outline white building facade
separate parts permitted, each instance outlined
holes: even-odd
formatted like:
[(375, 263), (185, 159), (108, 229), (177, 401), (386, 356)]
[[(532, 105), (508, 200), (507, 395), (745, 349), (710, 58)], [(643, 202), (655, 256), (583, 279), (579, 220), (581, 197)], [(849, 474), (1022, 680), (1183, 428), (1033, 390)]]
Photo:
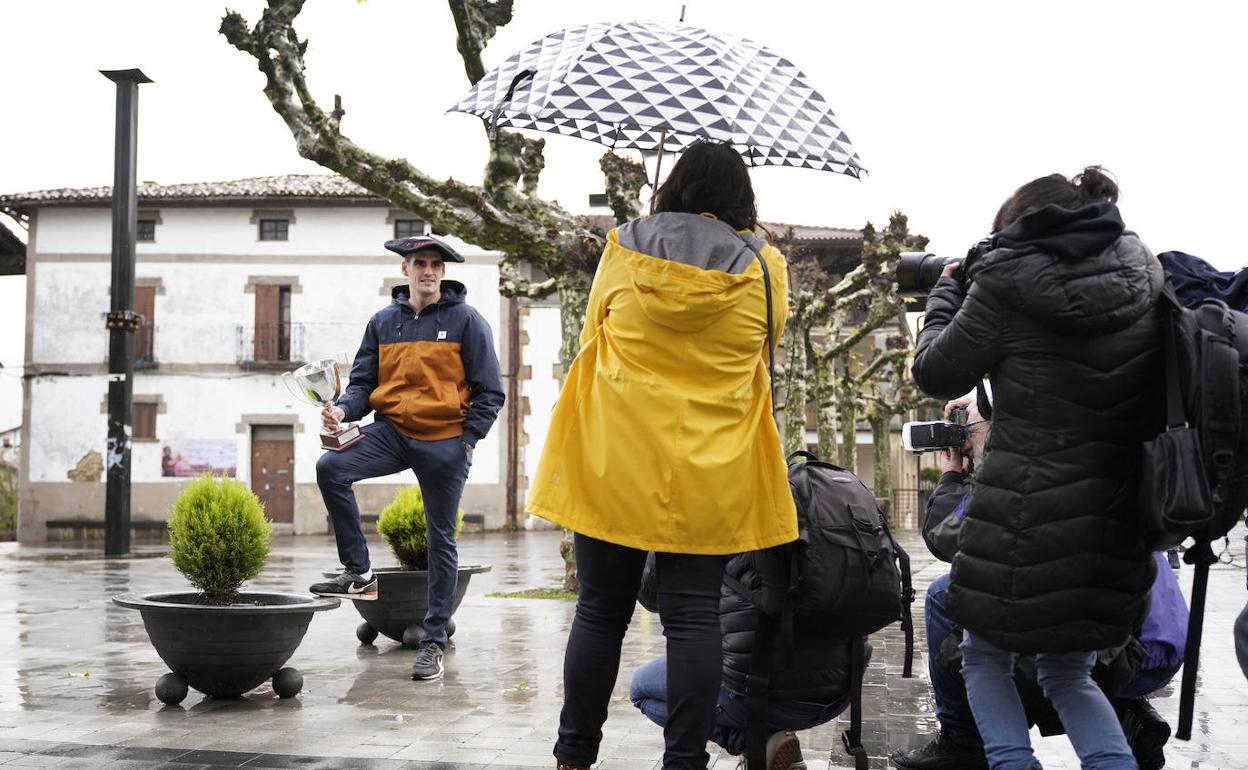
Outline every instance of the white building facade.
[[(340, 176), (292, 175), (213, 183), (139, 186), (135, 309), (146, 321), (136, 334), (131, 467), (131, 519), (136, 528), (161, 530), (177, 493), (200, 472), (231, 475), (258, 494), (276, 531), (319, 535), (331, 531), (314, 473), (321, 450), (319, 409), (287, 392), (280, 375), (308, 361), (356, 352), (368, 318), (391, 300), (391, 287), (404, 282), (398, 257), (382, 247), (385, 240), (427, 231), (420, 219)], [(103, 319), (111, 300), (111, 189), (103, 187), (0, 195), (0, 211), (25, 221), (27, 294), (22, 424), (15, 448), (20, 477), (18, 539), (28, 543), (101, 534), (104, 523), (108, 336)], [(558, 298), (535, 303), (500, 296), (496, 253), (447, 237), (467, 262), (447, 265), (447, 277), (466, 284), (468, 302), (483, 314), (492, 329), (508, 401), (490, 433), (478, 444), (461, 504), (466, 527), (490, 530), (539, 524), (523, 515), (528, 473), (537, 467), (561, 379)], [(862, 232), (832, 228), (772, 225), (832, 275), (842, 275), (858, 263)], [(365, 520), (374, 518), (399, 489), (418, 483), (410, 471), (357, 483), (354, 488)], [(918, 463), (904, 460), (898, 443), (893, 470), (899, 487), (917, 487)], [(870, 434), (859, 434), (859, 474), (870, 480), (872, 457)], [(607, 230), (609, 217), (594, 224)]]
[[(236, 476), (260, 496), (279, 531), (316, 534), (330, 531), (314, 474), (320, 453), (318, 409), (291, 396), (279, 379), (303, 362), (356, 351), (368, 318), (390, 301), (390, 289), (402, 281), (399, 257), (381, 247), (387, 239), (424, 231), (424, 223), (343, 178), (329, 176), (285, 176), (196, 185), (141, 185), (139, 193), (139, 239), (136, 250), (136, 308), (146, 319), (136, 338), (132, 462), (132, 521), (163, 522), (176, 495), (194, 475), (206, 471)], [(58, 531), (102, 524), (104, 515), (107, 367), (107, 334), (102, 316), (109, 310), (111, 222), (108, 187), (0, 196), (0, 205), (28, 220), (26, 351), (21, 451), (19, 540), (35, 542), (58, 536)], [(525, 413), (533, 415), (532, 432), (541, 436), (557, 390), (558, 319), (555, 307), (515, 307), (498, 293), (497, 254), (448, 238), (467, 262), (447, 265), (447, 277), (466, 284), (468, 300), (491, 324), (509, 399), (492, 431), (478, 444), (462, 503), (467, 525), (493, 530), (519, 521), (526, 458), (535, 463), (541, 444), (525, 446)], [(375, 516), (399, 488), (417, 483), (410, 472), (357, 483), (356, 492), (364, 516)], [(531, 350), (532, 366), (523, 364), (525, 349)], [(525, 326), (512, 333), (512, 318)]]

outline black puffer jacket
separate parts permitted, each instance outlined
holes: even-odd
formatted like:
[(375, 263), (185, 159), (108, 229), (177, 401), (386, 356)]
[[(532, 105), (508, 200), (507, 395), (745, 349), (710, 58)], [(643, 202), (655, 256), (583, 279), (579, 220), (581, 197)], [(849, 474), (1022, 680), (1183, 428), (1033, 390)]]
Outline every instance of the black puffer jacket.
[(1115, 205), (1101, 204), (1070, 211), (1052, 205), (1023, 217), (993, 239), (994, 248), (967, 268), (973, 282), (965, 300), (958, 282), (943, 278), (928, 298), (926, 323), (919, 336), (913, 372), (919, 387), (936, 398), (955, 398), (968, 392), (987, 373), (993, 386), (993, 429), (968, 507), (948, 594), (948, 611), (956, 621), (1001, 648), (1020, 653), (1089, 651), (1120, 645), (1144, 618), (1155, 566), (1132, 524), (1142, 443), (1161, 429), (1161, 325), (1156, 303), (1164, 278), (1159, 262), (1134, 234), (1125, 231)]
[[(776, 644), (770, 690), (772, 700), (793, 700), (829, 704), (847, 695), (851, 686), (850, 638), (836, 635), (836, 630), (798, 615), (794, 620), (794, 637), (791, 651), (783, 642)], [(744, 695), (755, 643), (757, 616), (754, 605), (726, 584), (721, 591), (720, 620), (723, 643), (723, 685), (737, 694)], [(752, 590), (758, 590), (760, 582), (748, 553), (731, 558), (725, 572)]]

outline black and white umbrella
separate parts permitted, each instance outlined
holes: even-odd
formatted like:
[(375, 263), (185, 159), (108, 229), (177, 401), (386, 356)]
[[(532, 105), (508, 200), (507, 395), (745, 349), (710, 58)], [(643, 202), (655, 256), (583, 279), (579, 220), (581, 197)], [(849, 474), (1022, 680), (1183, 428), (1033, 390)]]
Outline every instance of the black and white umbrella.
[(511, 56), (502, 65), (482, 78), (452, 110), (476, 115), (496, 126), (544, 131), (592, 140), (616, 149), (633, 148), (645, 151), (678, 152), (700, 138), (732, 143), (751, 165), (785, 165), (844, 173), (857, 178), (864, 169), (826, 101), (794, 64), (751, 40), (685, 25), (650, 21), (587, 24), (554, 32)]

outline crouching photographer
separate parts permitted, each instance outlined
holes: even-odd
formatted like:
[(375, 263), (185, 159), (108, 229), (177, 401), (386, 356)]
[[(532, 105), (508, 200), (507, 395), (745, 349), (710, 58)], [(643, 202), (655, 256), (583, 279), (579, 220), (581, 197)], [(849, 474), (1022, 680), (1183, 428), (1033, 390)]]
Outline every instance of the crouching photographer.
[(1133, 518), (1142, 446), (1161, 429), (1161, 316), (1156, 304), (1163, 282), (1162, 268), (1147, 247), (1124, 226), (1117, 206), (1118, 186), (1097, 166), (1069, 179), (1057, 173), (1023, 185), (998, 209), (989, 246), (968, 265), (961, 281), (952, 279), (956, 265), (948, 264), (930, 293), (912, 372), (919, 387), (934, 398), (955, 399), (989, 376), (993, 391), (993, 427), (959, 534), (945, 606), (951, 620), (966, 629), (960, 651), (969, 704), (992, 770), (1030, 770), (1041, 767), (1032, 750), (1024, 705), (1012, 675), (1017, 654), (1035, 654), (1036, 681), (1056, 711), (1085, 770), (1134, 770), (1137, 766), (1112, 705), (1091, 677), (1097, 650), (1122, 646), (1144, 622), (1157, 563), (1138, 535)]
[[(1171, 682), (1181, 664), (1184, 650), (1188, 611), (1176, 578), (1159, 553), (1154, 556), (1160, 567), (1152, 587), (1149, 613), (1144, 625), (1122, 646), (1099, 651), (1091, 675), (1110, 699), (1140, 770), (1160, 770), (1164, 765), (1164, 746), (1170, 735), (1170, 727), (1147, 701), (1148, 696)], [(901, 770), (983, 770), (988, 767), (983, 741), (974, 722), (961, 669), (962, 630), (948, 615), (945, 599), (951, 577), (946, 573), (929, 585), (924, 604), (929, 674), (940, 732), (923, 747), (895, 751), (889, 759)], [(967, 408), (964, 445), (940, 451), (941, 478), (928, 501), (921, 531), (929, 550), (941, 561), (951, 562), (958, 549), (958, 539), (971, 491), (974, 468), (981, 464), (992, 423), (983, 418), (975, 397), (948, 403), (945, 415)], [(1022, 656), (1015, 663), (1014, 680), (1023, 702), (1028, 725), (1037, 725), (1043, 735), (1061, 734), (1062, 725), (1037, 684), (1034, 656)]]

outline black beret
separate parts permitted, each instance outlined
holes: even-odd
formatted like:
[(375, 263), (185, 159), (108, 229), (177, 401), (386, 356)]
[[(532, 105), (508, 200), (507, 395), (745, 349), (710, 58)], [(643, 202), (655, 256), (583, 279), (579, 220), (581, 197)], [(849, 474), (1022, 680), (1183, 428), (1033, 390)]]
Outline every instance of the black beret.
[(398, 254), (405, 258), (418, 251), (425, 250), (433, 250), (439, 252), (442, 256), (444, 261), (463, 263), (465, 259), (448, 245), (433, 236), (423, 235), (389, 240), (384, 243), (385, 248)]

